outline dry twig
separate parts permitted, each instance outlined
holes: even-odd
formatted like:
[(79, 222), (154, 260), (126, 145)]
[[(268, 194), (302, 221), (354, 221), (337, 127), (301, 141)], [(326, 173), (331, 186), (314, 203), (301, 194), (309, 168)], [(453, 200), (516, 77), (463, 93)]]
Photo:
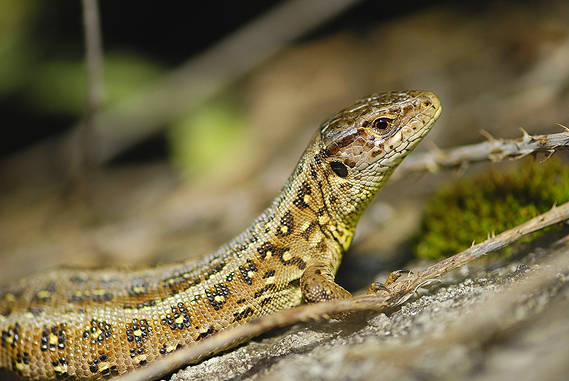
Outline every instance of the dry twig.
[(102, 43), (98, 5), (97, 0), (82, 0), (83, 13), (84, 35), (86, 53), (87, 75), (87, 101), (84, 119), (72, 133), (70, 138), (71, 150), (70, 170), (72, 175), (76, 176), (83, 172), (84, 168), (92, 163), (92, 151), (91, 138), (94, 134), (96, 126), (95, 125), (97, 114), (101, 107), (103, 102), (103, 60)]
[(424, 153), (415, 153), (411, 155), (402, 163), (394, 177), (400, 177), (410, 172), (429, 171), (433, 172), (442, 167), (447, 168), (459, 167), (466, 164), (488, 160), (496, 162), (507, 158), (518, 159), (539, 152), (544, 152), (550, 155), (556, 151), (569, 149), (569, 128), (560, 125), (566, 132), (544, 135), (531, 135), (522, 129), (522, 137), (517, 139), (507, 139), (495, 138), (486, 132), (482, 134), (488, 138), (486, 142), (452, 148), (445, 150), (437, 149)]
[(197, 361), (222, 348), (227, 348), (273, 329), (292, 325), (297, 323), (327, 318), (331, 314), (370, 310), (380, 312), (401, 304), (406, 300), (420, 287), (455, 269), (491, 252), (498, 250), (529, 234), (549, 226), (569, 219), (569, 203), (565, 203), (524, 223), (491, 238), (449, 258), (443, 260), (408, 278), (394, 283), (388, 286), (389, 292), (376, 295), (367, 295), (354, 298), (311, 305), (304, 305), (251, 321), (241, 326), (223, 331), (195, 345), (191, 345), (164, 358), (151, 363), (148, 367), (135, 371), (120, 378), (120, 381), (135, 381), (153, 379), (173, 371), (183, 366)]

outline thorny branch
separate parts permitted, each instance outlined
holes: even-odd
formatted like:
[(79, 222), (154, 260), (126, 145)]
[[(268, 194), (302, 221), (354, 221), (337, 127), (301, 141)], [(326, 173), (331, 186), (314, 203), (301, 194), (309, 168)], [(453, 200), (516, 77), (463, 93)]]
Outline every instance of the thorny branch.
[(290, 326), (297, 323), (328, 318), (332, 314), (362, 311), (373, 311), (380, 312), (401, 304), (410, 297), (418, 288), (459, 267), (475, 260), (491, 252), (498, 250), (531, 233), (552, 225), (569, 219), (569, 203), (565, 203), (524, 223), (475, 245), (464, 251), (437, 263), (416, 274), (387, 286), (389, 292), (381, 292), (381, 294), (360, 296), (348, 299), (310, 305), (304, 305), (250, 321), (243, 325), (223, 331), (195, 345), (191, 345), (149, 365), (148, 367), (135, 371), (120, 378), (120, 381), (135, 381), (153, 379), (173, 371), (183, 366), (197, 361), (222, 348), (227, 348), (275, 328)]
[(445, 150), (436, 149), (425, 153), (415, 153), (409, 156), (401, 165), (394, 175), (398, 178), (410, 172), (429, 171), (433, 172), (441, 168), (447, 168), (458, 167), (470, 163), (488, 160), (496, 162), (507, 158), (518, 159), (539, 152), (544, 152), (550, 155), (557, 151), (569, 149), (569, 128), (560, 125), (566, 132), (544, 135), (531, 135), (522, 129), (522, 137), (517, 139), (507, 139), (495, 138), (486, 132), (482, 134), (488, 138), (486, 142), (452, 148)]

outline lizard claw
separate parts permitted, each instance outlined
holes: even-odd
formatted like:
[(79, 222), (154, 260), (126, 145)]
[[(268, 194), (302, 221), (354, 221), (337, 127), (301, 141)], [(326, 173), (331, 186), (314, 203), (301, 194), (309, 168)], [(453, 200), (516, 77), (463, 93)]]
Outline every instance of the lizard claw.
[(389, 293), (387, 294), (392, 294), (388, 287), (384, 284), (376, 281), (373, 281), (368, 288), (367, 293), (370, 294), (376, 294), (382, 291)]
[(396, 281), (404, 274), (413, 275), (413, 272), (409, 270), (405, 269), (400, 269), (402, 270), (397, 270), (390, 273), (388, 277), (384, 282), (385, 286), (388, 286)]
[(403, 274), (413, 275), (412, 271), (406, 269), (402, 269), (391, 272), (387, 278), (384, 283), (374, 282), (369, 286), (368, 290), (368, 294), (373, 294), (381, 292), (386, 292), (391, 295), (391, 291), (388, 286), (392, 284), (398, 280)]

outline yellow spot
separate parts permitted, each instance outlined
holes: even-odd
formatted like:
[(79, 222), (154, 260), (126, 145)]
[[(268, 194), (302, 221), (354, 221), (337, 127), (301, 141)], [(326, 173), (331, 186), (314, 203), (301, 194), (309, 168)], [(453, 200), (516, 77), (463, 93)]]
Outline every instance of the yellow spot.
[(96, 339), (102, 334), (102, 332), (98, 327), (97, 329), (93, 334), (93, 338)]
[(309, 244), (311, 248), (315, 248), (319, 246), (323, 239), (324, 238), (322, 233), (320, 230), (316, 230), (314, 234), (311, 238)]
[(182, 277), (185, 279), (189, 279), (191, 276), (192, 275), (188, 272), (184, 272), (186, 273), (182, 274)]
[(329, 217), (326, 215), (322, 215), (324, 216), (319, 216), (318, 219), (319, 224), (322, 225), (327, 224), (325, 223), (329, 222)]
[(284, 225), (283, 224), (280, 228), (281, 232), (284, 234), (286, 234), (288, 231), (288, 227)]
[(184, 318), (183, 316), (179, 316), (176, 320), (175, 318), (175, 323), (178, 324), (182, 324), (184, 322)]
[(255, 274), (253, 271), (248, 271), (247, 275), (248, 275), (249, 278), (253, 278)]
[(332, 225), (330, 225), (329, 224), (328, 229), (333, 232), (336, 231), (336, 226)]
[(106, 370), (110, 368), (110, 366), (108, 362), (101, 362), (98, 367), (99, 372), (103, 373)]
[(41, 290), (37, 293), (37, 297), (41, 299), (46, 299), (51, 297), (51, 292), (47, 290)]
[(25, 367), (24, 363), (19, 362), (17, 363), (16, 364), (16, 369), (20, 371), (22, 371)]
[(291, 253), (287, 251), (283, 254), (282, 259), (285, 261), (289, 261), (292, 257)]
[(309, 204), (311, 200), (311, 196), (307, 194), (305, 196), (304, 194), (303, 201), (307, 204)]
[(270, 250), (265, 253), (266, 254), (266, 258), (271, 258), (272, 254), (272, 250), (271, 252)]
[(92, 291), (92, 294), (96, 296), (101, 296), (105, 295), (105, 290), (103, 289), (96, 289)]
[(12, 303), (16, 301), (16, 299), (15, 295), (11, 293), (7, 293), (5, 296), (5, 300), (8, 302)]
[(265, 279), (265, 284), (271, 284), (275, 283), (275, 278), (276, 277), (272, 276)]
[(214, 298), (215, 301), (219, 303), (225, 301), (225, 297), (221, 295), (216, 295)]
[(141, 337), (143, 333), (142, 332), (140, 329), (138, 329), (134, 331), (133, 334), (138, 337)]
[(58, 340), (57, 336), (52, 333), (49, 336), (48, 341), (49, 339), (49, 344), (54, 346), (58, 344)]
[(67, 373), (68, 369), (68, 365), (66, 364), (62, 365), (59, 365), (54, 367), (54, 371), (59, 374), (63, 374)]
[(142, 355), (140, 355), (136, 357), (137, 362), (140, 363), (147, 360), (147, 356), (144, 354)]
[(166, 347), (165, 350), (168, 354), (169, 353), (175, 350), (176, 348), (176, 346), (172, 345), (170, 345)]
[(139, 294), (145, 293), (146, 292), (146, 288), (143, 286), (134, 286), (132, 289), (134, 293)]

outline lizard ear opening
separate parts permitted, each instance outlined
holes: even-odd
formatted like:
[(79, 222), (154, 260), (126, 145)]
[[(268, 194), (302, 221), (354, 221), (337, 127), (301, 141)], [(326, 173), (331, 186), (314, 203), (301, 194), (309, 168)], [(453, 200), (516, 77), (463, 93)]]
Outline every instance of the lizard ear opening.
[(340, 177), (345, 178), (348, 174), (348, 170), (345, 164), (342, 163), (338, 161), (332, 161), (334, 162), (330, 162), (330, 166), (334, 173)]

